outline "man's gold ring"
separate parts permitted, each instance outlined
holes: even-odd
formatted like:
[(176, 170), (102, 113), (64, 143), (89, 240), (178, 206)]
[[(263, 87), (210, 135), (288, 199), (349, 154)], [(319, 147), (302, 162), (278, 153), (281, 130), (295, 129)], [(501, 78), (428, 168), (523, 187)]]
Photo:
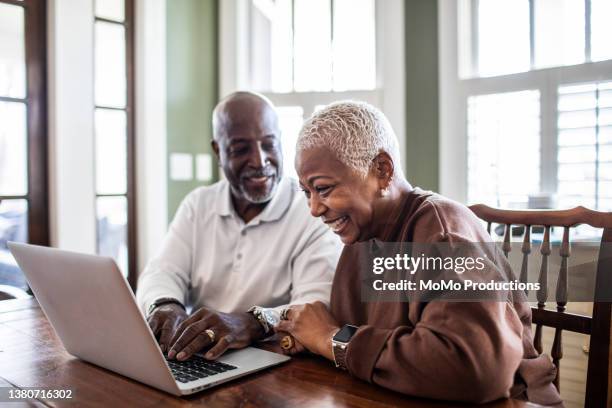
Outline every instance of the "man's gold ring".
[(280, 342), (280, 345), (283, 350), (290, 350), (294, 345), (294, 341), (292, 337), (293, 336), (287, 335), (282, 338)]
[(215, 332), (213, 330), (209, 329), (208, 328), (205, 332), (209, 337), (212, 343), (213, 342), (215, 341)]

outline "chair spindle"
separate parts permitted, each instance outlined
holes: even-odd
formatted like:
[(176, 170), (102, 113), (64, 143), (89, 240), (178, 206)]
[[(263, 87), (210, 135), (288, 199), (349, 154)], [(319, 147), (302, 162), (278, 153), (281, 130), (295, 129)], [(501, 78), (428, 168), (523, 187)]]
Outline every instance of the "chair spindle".
[[(531, 252), (531, 242), (530, 238), (531, 226), (526, 224), (525, 228), (525, 232), (523, 242), (521, 249), (523, 256), (520, 277), (520, 282), (525, 283), (528, 281), (528, 263), (529, 255)], [(525, 294), (528, 295), (528, 291), (529, 290), (525, 289)]]
[[(545, 309), (548, 293), (547, 285), (548, 277), (548, 258), (551, 253), (550, 236), (550, 226), (545, 226), (544, 235), (540, 250), (542, 257), (542, 261), (538, 281), (540, 285), (540, 288), (537, 292), (537, 298), (538, 302), (537, 305), (538, 309)], [(536, 324), (536, 332), (534, 338), (534, 345), (539, 354), (543, 352), (542, 341), (542, 324)]]
[(511, 224), (507, 224), (505, 230), (504, 239), (502, 247), (502, 249), (507, 259), (511, 250), (511, 232), (512, 226)]
[[(557, 282), (556, 291), (557, 310), (561, 313), (565, 311), (567, 302), (568, 282), (568, 260), (570, 252), (569, 227), (565, 226), (559, 253), (561, 257), (561, 265)], [(555, 386), (559, 389), (560, 367), (560, 361), (563, 356), (562, 329), (556, 328), (551, 354), (554, 363), (557, 368), (557, 372), (554, 382)]]

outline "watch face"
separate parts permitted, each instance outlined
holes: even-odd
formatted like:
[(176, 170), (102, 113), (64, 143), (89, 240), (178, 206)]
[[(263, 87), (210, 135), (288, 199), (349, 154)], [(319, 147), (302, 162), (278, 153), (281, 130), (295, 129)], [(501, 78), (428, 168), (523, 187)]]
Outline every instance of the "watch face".
[(358, 327), (356, 326), (348, 325), (344, 325), (340, 331), (334, 336), (333, 340), (336, 341), (344, 343), (348, 343), (358, 329)]
[(266, 309), (262, 311), (262, 314), (264, 318), (268, 324), (274, 327), (276, 327), (280, 321), (280, 313), (273, 309)]

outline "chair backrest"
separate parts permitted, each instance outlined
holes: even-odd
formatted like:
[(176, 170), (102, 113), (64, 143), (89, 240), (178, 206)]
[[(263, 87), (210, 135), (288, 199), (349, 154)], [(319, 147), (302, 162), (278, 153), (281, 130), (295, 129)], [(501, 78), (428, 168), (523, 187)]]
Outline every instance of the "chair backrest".
[[(503, 252), (507, 257), (511, 249), (512, 226), (524, 226), (523, 240), (521, 248), (522, 262), (519, 281), (527, 282), (528, 258), (532, 248), (531, 231), (534, 226), (543, 228), (543, 237), (540, 248), (542, 257), (539, 276), (540, 289), (537, 293), (537, 307), (532, 307), (532, 319), (537, 328), (534, 337), (534, 344), (538, 352), (542, 353), (542, 326), (553, 327), (555, 332), (551, 353), (557, 371), (555, 384), (559, 389), (560, 361), (563, 356), (562, 334), (564, 330), (590, 335), (590, 341), (585, 402), (585, 406), (592, 407), (612, 406), (611, 392), (612, 376), (610, 376), (610, 343), (612, 311), (611, 302), (594, 301), (592, 317), (565, 312), (568, 296), (568, 259), (571, 255), (570, 228), (583, 224), (598, 228), (603, 228), (595, 279), (595, 299), (609, 300), (603, 293), (612, 290), (612, 213), (599, 212), (580, 207), (567, 210), (505, 210), (492, 208), (482, 204), (469, 206), (471, 210), (481, 219), (487, 222), (487, 229), (490, 234), (492, 224), (505, 225), (502, 247)], [(561, 262), (556, 287), (556, 310), (546, 309), (549, 260), (551, 253), (551, 243), (550, 236), (552, 227), (563, 227), (563, 236), (559, 248)]]

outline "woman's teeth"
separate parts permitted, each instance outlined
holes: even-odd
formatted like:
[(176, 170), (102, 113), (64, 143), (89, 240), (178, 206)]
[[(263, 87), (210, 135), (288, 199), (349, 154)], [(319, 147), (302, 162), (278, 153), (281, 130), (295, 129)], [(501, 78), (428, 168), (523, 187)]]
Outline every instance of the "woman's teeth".
[(337, 232), (344, 226), (348, 219), (347, 215), (342, 217), (329, 224), (329, 226), (332, 230), (333, 232)]

